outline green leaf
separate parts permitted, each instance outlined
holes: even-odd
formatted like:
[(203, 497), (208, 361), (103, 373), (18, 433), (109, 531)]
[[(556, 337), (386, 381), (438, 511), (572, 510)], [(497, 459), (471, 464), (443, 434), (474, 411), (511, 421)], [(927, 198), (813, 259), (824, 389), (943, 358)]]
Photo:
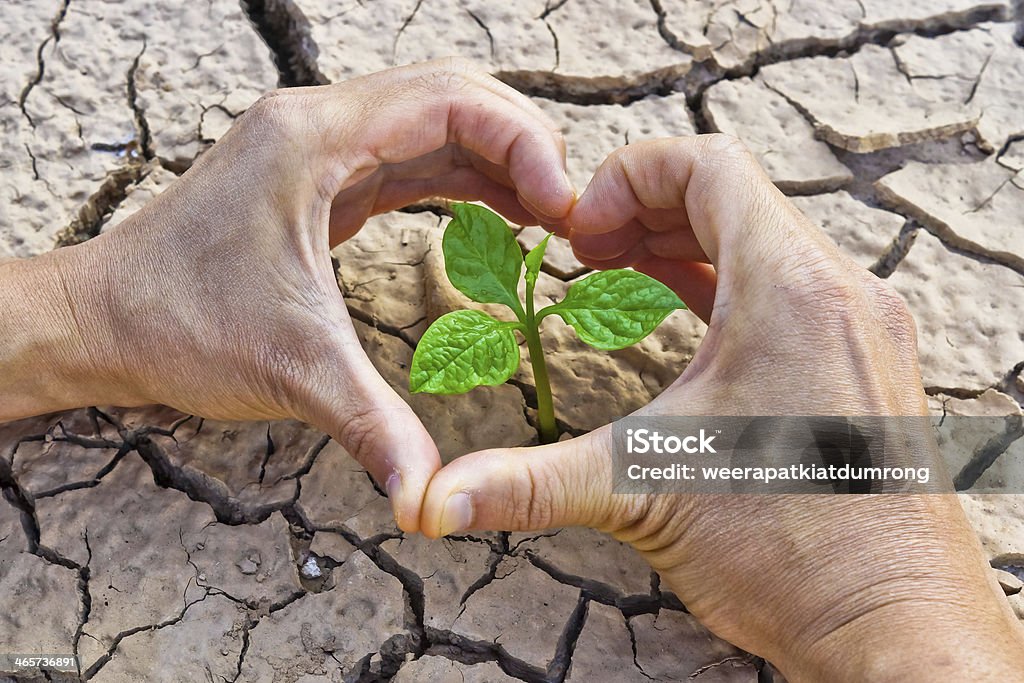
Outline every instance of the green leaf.
[(455, 217), (449, 224), (445, 232), (442, 243), (446, 272), (453, 285), (470, 299), (480, 303), (503, 303), (517, 312), (521, 310), (517, 289), (523, 266), (522, 251), (509, 227), (501, 217), (483, 207), (462, 203), (451, 206)]
[(417, 346), (413, 356), (410, 377), (410, 388), (413, 393), (454, 394), (466, 392), (477, 386), (502, 384), (516, 371), (520, 360), (519, 350), (513, 331), (519, 324), (499, 321), (483, 312), (474, 310), (460, 310), (442, 316), (427, 329)]
[(573, 328), (585, 343), (602, 350), (617, 350), (637, 343), (653, 331), (672, 311), (686, 307), (671, 289), (653, 278), (633, 270), (608, 270), (594, 273), (572, 285), (564, 300), (540, 311), (539, 318), (556, 312)]
[(551, 234), (547, 234), (544, 239), (528, 252), (525, 258), (526, 271), (525, 276), (526, 282), (531, 286), (535, 285), (541, 267), (548, 242), (551, 238)]

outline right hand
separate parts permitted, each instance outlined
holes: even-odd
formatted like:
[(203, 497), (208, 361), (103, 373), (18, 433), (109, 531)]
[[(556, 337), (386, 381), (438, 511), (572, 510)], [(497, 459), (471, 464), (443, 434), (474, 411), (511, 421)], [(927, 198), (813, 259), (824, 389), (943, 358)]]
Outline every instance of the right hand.
[[(821, 496), (769, 495), (613, 495), (610, 425), (582, 437), (539, 448), (483, 451), (460, 458), (439, 472), (429, 484), (420, 527), (432, 537), (472, 529), (532, 530), (573, 525), (592, 526), (634, 545), (697, 618), (718, 635), (775, 663), (791, 681), (984, 679), (1024, 673), (1024, 639), (954, 495)], [(638, 414), (701, 415), (925, 415), (926, 406), (917, 363), (915, 325), (900, 297), (885, 283), (851, 262), (774, 187), (746, 149), (725, 135), (640, 142), (617, 151), (602, 166), (568, 218), (574, 250), (584, 263), (599, 268), (633, 266), (666, 282), (710, 325), (704, 341), (681, 377)]]

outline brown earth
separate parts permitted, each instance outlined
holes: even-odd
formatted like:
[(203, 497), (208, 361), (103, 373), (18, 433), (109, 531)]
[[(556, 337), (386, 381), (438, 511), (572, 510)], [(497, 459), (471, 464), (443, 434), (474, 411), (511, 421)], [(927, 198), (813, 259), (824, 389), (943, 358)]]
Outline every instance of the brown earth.
[[(650, 1), (302, 0), (184, 3), (43, 0), (5, 5), (0, 31), (0, 255), (25, 257), (90, 238), (136, 211), (189, 167), (260, 93), (281, 86), (323, 83), (448, 53), (471, 57), (534, 99), (567, 133), (571, 177), (581, 188), (609, 150), (643, 138), (720, 131), (743, 137), (783, 190), (857, 261), (894, 283), (918, 320), (923, 380), (936, 414), (1020, 415), (1024, 391), (1024, 107), (1023, 7), (1008, 0)], [(771, 679), (770, 666), (707, 633), (628, 549), (594, 532), (568, 529), (536, 535), (479, 534), (431, 542), (399, 533), (365, 472), (331, 439), (299, 423), (218, 423), (157, 407), (131, 411), (98, 407), (0, 425), (0, 653), (77, 653), (87, 680), (394, 681), (754, 681)], [(508, 384), (457, 397), (407, 396), (406, 374), (414, 345), (430, 320), (466, 302), (444, 282), (438, 239), (448, 215), (441, 203), (373, 218), (359, 235), (337, 249), (338, 279), (370, 357), (425, 422), (447, 459), (487, 446), (529, 444), (536, 438), (528, 368)], [(704, 324), (680, 312), (638, 347), (606, 355), (586, 349), (553, 319), (546, 324), (558, 415), (573, 434), (592, 429), (645, 404), (680, 373), (702, 338)], [(1024, 572), (1024, 496), (962, 494), (963, 502), (995, 566)], [(554, 241), (538, 292), (556, 296), (586, 271), (563, 242)], [(1018, 473), (1024, 440), (1013, 433), (979, 481)], [(999, 575), (1019, 615), (1024, 616), (1019, 578)], [(525, 248), (541, 238), (537, 228), (518, 233)]]

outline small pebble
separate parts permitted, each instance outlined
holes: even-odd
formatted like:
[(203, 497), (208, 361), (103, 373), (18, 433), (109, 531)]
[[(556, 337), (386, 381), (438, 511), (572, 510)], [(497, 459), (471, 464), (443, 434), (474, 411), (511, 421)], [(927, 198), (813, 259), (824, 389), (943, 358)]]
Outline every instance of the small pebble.
[(238, 562), (237, 566), (242, 574), (247, 575), (255, 574), (258, 568), (257, 564), (250, 559), (246, 558)]
[(316, 562), (315, 558), (310, 556), (301, 567), (300, 572), (303, 578), (310, 579), (320, 578), (322, 575), (322, 571)]

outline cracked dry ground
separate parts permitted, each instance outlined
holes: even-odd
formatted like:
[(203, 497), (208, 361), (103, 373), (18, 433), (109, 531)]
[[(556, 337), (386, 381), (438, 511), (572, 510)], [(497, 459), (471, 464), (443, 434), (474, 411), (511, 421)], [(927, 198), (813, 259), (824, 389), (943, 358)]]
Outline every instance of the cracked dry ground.
[[(274, 87), (332, 82), (398, 64), (451, 54), (471, 57), (534, 99), (566, 132), (571, 176), (580, 188), (609, 150), (643, 138), (722, 130), (745, 139), (779, 186), (856, 260), (896, 285), (918, 318), (923, 378), (936, 414), (1020, 415), (1024, 389), (1024, 107), (1023, 5), (1005, 0), (776, 0), (659, 0), (486, 2), (482, 0), (287, 0), (166, 3), (155, 0), (7, 2), (0, 30), (0, 256), (27, 256), (90, 238), (124, 219), (184, 172), (259, 94)], [(0, 425), (0, 652), (78, 653), (82, 678), (97, 680), (761, 681), (773, 680), (771, 666), (707, 633), (628, 549), (593, 532), (569, 529), (538, 535), (482, 534), (431, 542), (396, 531), (386, 501), (347, 453), (324, 435), (298, 423), (216, 423), (158, 407), (130, 411), (100, 407)], [(412, 349), (430, 320), (465, 303), (445, 282), (438, 244), (447, 213), (433, 204), (376, 218), (337, 251), (338, 279), (366, 348), (383, 374), (414, 407), (448, 458), (486, 446), (529, 444), (536, 438), (529, 367), (507, 384), (458, 397), (409, 396), (404, 389)], [(703, 325), (680, 312), (640, 346), (611, 354), (588, 352), (554, 321), (547, 324), (558, 413), (569, 433), (584, 433), (645, 403), (679, 374), (701, 340)], [(963, 503), (995, 567), (1024, 572), (1024, 500), (1015, 495), (962, 494)], [(969, 483), (1002, 475), (1007, 459), (1024, 457), (1020, 429), (979, 438), (957, 481)], [(552, 243), (539, 292), (554, 297), (585, 272), (564, 243)], [(1009, 600), (1024, 619), (1020, 581), (1001, 573)], [(539, 228), (518, 232), (524, 248), (538, 242)]]

